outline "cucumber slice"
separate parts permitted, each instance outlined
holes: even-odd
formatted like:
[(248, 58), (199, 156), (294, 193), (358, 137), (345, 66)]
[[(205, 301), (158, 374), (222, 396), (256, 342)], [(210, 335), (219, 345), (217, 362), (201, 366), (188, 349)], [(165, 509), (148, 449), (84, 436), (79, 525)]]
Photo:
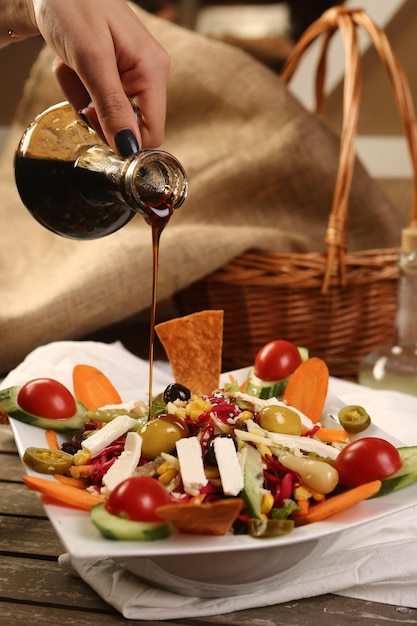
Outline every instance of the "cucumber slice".
[(283, 395), (288, 378), (280, 381), (264, 381), (255, 375), (252, 367), (249, 373), (249, 381), (244, 392), (251, 396), (266, 400), (274, 397), (278, 398)]
[(262, 457), (259, 451), (255, 448), (245, 443), (247, 451), (244, 469), (244, 486), (241, 495), (245, 502), (252, 518), (260, 518), (263, 496), (265, 492), (263, 485), (264, 481)]
[(70, 432), (82, 430), (84, 426), (86, 409), (82, 403), (76, 401), (77, 411), (73, 416), (66, 418), (55, 419), (38, 416), (25, 411), (17, 404), (17, 399), (21, 386), (14, 386), (0, 390), (0, 407), (6, 412), (8, 416), (21, 422), (47, 430), (53, 430), (57, 432)]
[(417, 482), (417, 446), (399, 447), (398, 449), (402, 462), (402, 466), (396, 473), (385, 479), (382, 482), (381, 488), (374, 497), (379, 497), (398, 490)]
[(135, 521), (119, 517), (108, 512), (103, 502), (94, 506), (91, 510), (91, 521), (99, 530), (104, 537), (113, 540), (118, 540), (149, 541), (163, 539), (169, 536), (171, 532), (169, 523), (165, 522), (145, 522)]

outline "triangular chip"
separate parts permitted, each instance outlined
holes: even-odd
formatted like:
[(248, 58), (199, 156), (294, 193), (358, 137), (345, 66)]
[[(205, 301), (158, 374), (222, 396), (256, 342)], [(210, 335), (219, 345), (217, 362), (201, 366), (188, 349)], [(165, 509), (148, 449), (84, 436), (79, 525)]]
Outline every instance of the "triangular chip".
[(156, 325), (155, 329), (168, 357), (176, 382), (186, 386), (193, 393), (199, 395), (208, 395), (218, 387), (221, 369), (223, 338), (223, 310), (206, 310), (181, 317), (172, 319)]
[(229, 531), (233, 523), (240, 512), (244, 507), (244, 501), (240, 498), (230, 498), (209, 503), (195, 504), (170, 504), (157, 507), (156, 512), (162, 518), (172, 523), (175, 528), (180, 532), (191, 534), (224, 535)]

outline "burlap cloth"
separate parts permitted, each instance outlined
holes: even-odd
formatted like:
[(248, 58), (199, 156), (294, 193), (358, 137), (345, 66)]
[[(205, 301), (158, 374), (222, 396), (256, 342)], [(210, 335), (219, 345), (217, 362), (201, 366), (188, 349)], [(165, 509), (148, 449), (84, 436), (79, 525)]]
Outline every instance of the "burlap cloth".
[[(338, 160), (339, 139), (294, 99), (276, 74), (238, 49), (211, 40), (150, 15), (135, 7), (142, 19), (170, 53), (172, 64), (169, 86), (165, 149), (173, 153), (183, 164), (189, 176), (189, 198), (172, 219), (161, 238), (159, 288), (159, 300), (164, 299), (248, 249), (255, 248), (267, 251), (315, 251), (324, 249), (324, 231), (331, 205)], [(14, 184), (13, 155), (22, 131), (35, 115), (63, 98), (51, 74), (52, 52), (44, 48), (32, 69), (0, 165), (0, 372), (7, 372), (35, 347), (55, 340), (74, 339), (129, 317), (148, 308), (151, 300), (151, 231), (139, 215), (122, 230), (104, 239), (90, 242), (70, 241), (50, 233), (35, 222), (21, 203)], [(351, 199), (349, 248), (353, 250), (398, 245), (402, 218), (359, 164), (355, 173)]]

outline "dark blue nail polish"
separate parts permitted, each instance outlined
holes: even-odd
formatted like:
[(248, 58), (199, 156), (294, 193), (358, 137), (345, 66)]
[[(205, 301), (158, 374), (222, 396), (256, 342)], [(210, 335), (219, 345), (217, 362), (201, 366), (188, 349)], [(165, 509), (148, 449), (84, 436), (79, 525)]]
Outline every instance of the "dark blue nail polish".
[(115, 134), (115, 143), (118, 150), (121, 156), (127, 157), (139, 151), (139, 145), (136, 138), (133, 133), (130, 129), (124, 129)]

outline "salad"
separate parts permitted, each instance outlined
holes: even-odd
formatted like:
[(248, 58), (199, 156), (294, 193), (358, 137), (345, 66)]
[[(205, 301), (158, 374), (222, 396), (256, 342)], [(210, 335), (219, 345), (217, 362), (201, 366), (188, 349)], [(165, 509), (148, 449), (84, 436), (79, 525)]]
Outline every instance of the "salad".
[[(287, 370), (275, 368), (272, 378), (286, 374), (281, 380), (269, 380), (268, 368), (259, 370), (257, 359), (244, 382), (233, 380), (207, 394), (197, 395), (181, 384), (173, 383), (154, 399), (151, 409), (142, 401), (123, 403), (117, 391), (103, 373), (88, 365), (80, 364), (73, 369), (74, 393), (53, 379), (38, 379), (0, 391), (0, 404), (5, 414), (45, 430), (45, 448), (26, 448), (23, 461), (38, 474), (23, 477), (26, 484), (41, 493), (44, 501), (87, 511), (93, 524), (109, 539), (156, 540), (175, 532), (206, 534), (245, 533), (257, 537), (278, 536), (290, 532), (298, 525), (320, 521), (367, 498), (388, 493), (417, 480), (417, 462), (414, 448), (397, 448), (383, 439), (365, 436), (370, 419), (363, 407), (343, 407), (339, 418), (345, 427), (324, 428), (320, 419), (327, 392), (328, 371), (324, 362), (300, 349)], [(58, 444), (56, 432), (65, 434), (64, 443)]]

